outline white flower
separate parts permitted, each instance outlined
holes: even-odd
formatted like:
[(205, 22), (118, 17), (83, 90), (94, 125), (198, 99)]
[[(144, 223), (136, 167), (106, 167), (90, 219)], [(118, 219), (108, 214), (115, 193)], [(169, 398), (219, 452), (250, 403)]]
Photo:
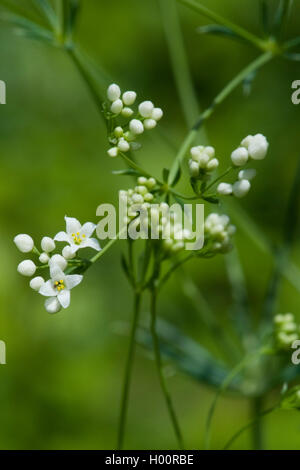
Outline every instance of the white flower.
[(151, 114), (151, 118), (158, 122), (163, 116), (163, 112), (161, 108), (154, 108)]
[(256, 170), (254, 169), (244, 169), (246, 170), (241, 170), (238, 175), (238, 177), (240, 180), (245, 179), (249, 181), (253, 179), (256, 175)]
[(66, 268), (68, 263), (67, 263), (66, 259), (62, 256), (58, 254), (54, 254), (49, 261), (49, 264), (50, 266), (57, 265), (63, 270)]
[(50, 297), (46, 299), (45, 304), (45, 308), (48, 313), (53, 314), (58, 313), (61, 309), (61, 305), (56, 297)]
[(199, 174), (199, 163), (195, 161), (191, 160), (189, 161), (189, 165), (190, 175), (193, 177), (197, 177)]
[(216, 213), (211, 213), (206, 219), (204, 224), (205, 236), (206, 240), (211, 243), (211, 249), (216, 252), (220, 252), (224, 253), (230, 250), (232, 246), (231, 243), (231, 237), (235, 232), (235, 226), (230, 224), (230, 218), (226, 215), (220, 215)]
[(241, 198), (245, 196), (249, 191), (251, 187), (249, 180), (245, 179), (243, 179), (238, 181), (233, 184), (233, 193), (235, 197)]
[(63, 248), (62, 252), (62, 256), (67, 260), (72, 259), (76, 256), (76, 253), (73, 253), (73, 252), (70, 246), (68, 245), (67, 245)]
[(50, 268), (50, 273), (51, 279), (44, 283), (42, 287), (40, 288), (39, 293), (44, 296), (49, 297), (57, 297), (58, 301), (63, 308), (67, 308), (70, 304), (70, 290), (79, 284), (82, 280), (83, 276), (75, 274), (76, 275), (66, 275), (59, 266), (53, 264)]
[(190, 149), (190, 153), (192, 158), (189, 161), (190, 175), (193, 177), (200, 177), (198, 178), (204, 177), (205, 173), (211, 172), (217, 168), (219, 164), (218, 158), (215, 158), (215, 149), (210, 146), (205, 147), (201, 145), (195, 146)]
[(43, 237), (42, 241), (41, 242), (41, 247), (44, 252), (48, 253), (52, 252), (55, 248), (56, 247), (55, 243), (53, 239), (49, 237)]
[(107, 96), (109, 100), (113, 102), (114, 101), (119, 99), (121, 95), (121, 91), (119, 86), (116, 84), (112, 84), (108, 87), (107, 92)]
[(134, 111), (129, 107), (124, 107), (121, 112), (122, 116), (123, 116), (127, 118), (131, 117), (133, 115)]
[(113, 147), (111, 148), (107, 151), (107, 152), (109, 156), (113, 158), (116, 157), (117, 157), (117, 156), (119, 152), (119, 151), (118, 147)]
[(152, 117), (153, 109), (154, 111), (154, 106), (152, 102), (150, 101), (143, 101), (139, 106), (139, 112), (141, 116), (145, 118), (149, 118)]
[(231, 157), (232, 163), (237, 166), (242, 166), (246, 164), (248, 160), (249, 157), (247, 149), (244, 147), (240, 147), (238, 148), (232, 152)]
[(144, 123), (143, 123), (146, 130), (150, 130), (156, 127), (157, 123), (156, 120), (148, 118), (146, 119), (145, 119)]
[(30, 252), (32, 251), (34, 246), (34, 242), (32, 238), (29, 235), (25, 234), (19, 234), (14, 238), (14, 242), (19, 250), (24, 253)]
[(123, 103), (121, 99), (114, 100), (111, 106), (111, 112), (115, 114), (119, 114), (122, 111), (123, 107)]
[(265, 158), (268, 150), (269, 144), (265, 136), (261, 134), (257, 134), (253, 136), (251, 135), (247, 136), (242, 142), (241, 145), (247, 148), (250, 157), (255, 160), (261, 160)]
[(24, 260), (18, 265), (17, 269), (19, 273), (25, 276), (29, 276), (30, 277), (34, 275), (36, 270), (36, 265), (30, 260)]
[(143, 124), (140, 120), (136, 119), (132, 119), (129, 124), (130, 131), (134, 134), (138, 135), (143, 133), (144, 132), (144, 128)]
[(48, 254), (44, 252), (39, 256), (39, 261), (43, 264), (49, 263), (48, 262), (50, 258)]
[(231, 184), (222, 182), (222, 183), (219, 184), (217, 188), (217, 192), (221, 195), (228, 195), (232, 194), (233, 188)]
[(30, 282), (30, 287), (34, 290), (39, 291), (40, 287), (41, 288), (45, 281), (44, 281), (43, 277), (39, 276), (32, 278)]
[(118, 144), (118, 149), (123, 152), (126, 152), (130, 150), (130, 146), (128, 142), (123, 138), (120, 138)]
[(74, 254), (78, 249), (88, 247), (100, 251), (101, 249), (99, 243), (97, 239), (91, 237), (96, 228), (96, 225), (90, 222), (88, 222), (83, 225), (76, 219), (65, 216), (66, 224), (66, 232), (59, 232), (54, 238), (54, 240), (68, 242)]
[(133, 91), (127, 91), (123, 93), (122, 98), (123, 102), (126, 106), (130, 106), (134, 104), (135, 101), (137, 96), (135, 92)]

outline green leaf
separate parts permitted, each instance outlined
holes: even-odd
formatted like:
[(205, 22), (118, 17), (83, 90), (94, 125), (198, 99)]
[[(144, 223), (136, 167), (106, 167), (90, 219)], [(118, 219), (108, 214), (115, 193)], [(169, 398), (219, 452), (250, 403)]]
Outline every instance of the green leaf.
[(53, 44), (53, 36), (51, 32), (45, 28), (26, 18), (16, 14), (9, 12), (0, 12), (0, 20), (1, 20), (9, 24), (18, 28), (17, 31), (21, 34), (34, 39), (38, 39), (46, 41)]
[(203, 199), (208, 202), (214, 204), (219, 204), (219, 199), (215, 198), (217, 197), (207, 196), (203, 196)]
[(260, 8), (261, 20), (264, 32), (267, 33), (269, 32), (269, 8), (268, 1), (266, 0), (260, 0)]
[(273, 28), (273, 32), (276, 37), (277, 37), (281, 34), (282, 30), (291, 10), (293, 4), (293, 0), (280, 0), (275, 17)]
[(286, 58), (289, 60), (294, 61), (300, 61), (300, 53), (285, 53), (284, 56)]
[(139, 176), (142, 174), (138, 172), (138, 171), (131, 168), (127, 168), (129, 169), (116, 170), (112, 171), (112, 174), (117, 175), (130, 175), (130, 176), (134, 175)]
[(209, 34), (214, 35), (221, 36), (244, 42), (246, 40), (228, 27), (216, 24), (210, 24), (212, 25), (207, 25), (198, 27), (196, 31), (200, 34)]
[(54, 29), (52, 30), (56, 30), (58, 26), (58, 20), (54, 10), (51, 4), (48, 0), (33, 0), (38, 10), (44, 14), (47, 20), (49, 25)]
[(165, 168), (163, 168), (162, 176), (163, 178), (164, 183), (167, 183), (169, 175), (169, 170)]
[(178, 170), (174, 178), (172, 185), (172, 187), (176, 186), (176, 185), (179, 181), (181, 177), (182, 171), (181, 172), (181, 167), (179, 166)]

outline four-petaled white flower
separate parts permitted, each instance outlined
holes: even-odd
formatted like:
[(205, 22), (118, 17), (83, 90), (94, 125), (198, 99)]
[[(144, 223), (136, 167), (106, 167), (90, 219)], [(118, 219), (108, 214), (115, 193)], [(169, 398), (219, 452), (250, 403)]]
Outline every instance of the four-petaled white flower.
[(89, 247), (98, 251), (102, 250), (96, 238), (91, 238), (91, 236), (96, 229), (96, 225), (90, 222), (88, 222), (81, 226), (80, 222), (75, 218), (65, 216), (66, 224), (66, 232), (60, 231), (54, 238), (54, 240), (59, 241), (64, 241), (69, 243), (72, 253), (76, 253), (79, 249)]
[(40, 294), (47, 297), (57, 297), (58, 301), (63, 308), (67, 308), (70, 304), (70, 290), (78, 285), (82, 280), (84, 276), (76, 274), (72, 275), (67, 275), (63, 272), (59, 266), (53, 264), (50, 268), (50, 273), (51, 279), (43, 284), (39, 291)]

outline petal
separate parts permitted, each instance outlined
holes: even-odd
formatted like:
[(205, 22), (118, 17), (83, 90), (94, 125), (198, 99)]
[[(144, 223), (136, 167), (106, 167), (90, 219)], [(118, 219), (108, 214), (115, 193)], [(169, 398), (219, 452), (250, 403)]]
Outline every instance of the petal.
[(57, 294), (56, 290), (54, 289), (52, 280), (49, 280), (43, 284), (39, 291), (40, 294), (44, 296), (51, 297), (56, 296)]
[(70, 304), (70, 291), (67, 289), (63, 289), (65, 290), (60, 291), (57, 296), (59, 302), (63, 308), (67, 308)]
[(91, 237), (91, 236), (95, 230), (96, 229), (96, 225), (94, 223), (88, 222), (81, 227), (81, 229), (80, 233), (85, 235), (87, 237)]
[(78, 285), (82, 281), (83, 277), (82, 275), (67, 275), (65, 279), (67, 289), (71, 290), (73, 288)]
[(68, 234), (66, 232), (60, 231), (62, 232), (57, 233), (54, 238), (55, 241), (65, 241), (69, 243), (70, 243), (70, 240)]
[(65, 275), (60, 267), (56, 264), (50, 264), (50, 271), (51, 279), (55, 281), (63, 280), (64, 282), (65, 278)]
[(81, 228), (81, 224), (80, 223), (76, 218), (72, 218), (65, 216), (66, 226), (66, 230), (67, 234), (70, 234), (80, 232)]
[(100, 251), (101, 249), (100, 245), (97, 239), (93, 238), (88, 238), (81, 243), (80, 247), (82, 248), (89, 247), (96, 250), (96, 251)]

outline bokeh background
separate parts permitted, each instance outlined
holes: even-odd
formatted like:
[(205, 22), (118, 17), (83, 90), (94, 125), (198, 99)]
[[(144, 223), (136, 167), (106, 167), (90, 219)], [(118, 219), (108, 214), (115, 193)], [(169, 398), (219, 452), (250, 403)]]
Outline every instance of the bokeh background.
[[(84, 282), (73, 292), (71, 307), (52, 317), (44, 311), (42, 298), (28, 287), (28, 279), (17, 274), (16, 266), (23, 258), (12, 243), (16, 233), (30, 233), (38, 243), (42, 236), (52, 236), (64, 227), (64, 214), (76, 217), (81, 221), (96, 220), (95, 211), (99, 203), (116, 201), (118, 189), (132, 186), (130, 178), (113, 176), (111, 171), (122, 167), (122, 162), (108, 158), (105, 128), (85, 86), (73, 65), (65, 54), (46, 45), (17, 36), (2, 22), (0, 28), (0, 78), (7, 83), (7, 104), (0, 107), (1, 170), (0, 199), (0, 338), (7, 343), (7, 364), (0, 367), (0, 449), (109, 449), (115, 446), (120, 393), (128, 341), (123, 327), (131, 318), (131, 292), (120, 266), (120, 255), (125, 247), (118, 243), (85, 275)], [(174, 158), (174, 151), (165, 138), (178, 148), (187, 130), (174, 82), (157, 0), (115, 0), (111, 2), (84, 0), (76, 32), (76, 40), (86, 52), (125, 88), (135, 89), (142, 99), (151, 98), (165, 112), (160, 131), (153, 131), (143, 138), (144, 146), (138, 157), (143, 166), (158, 175)], [(241, 87), (221, 106), (206, 126), (206, 131), (224, 166), (231, 152), (246, 134), (263, 132), (271, 142), (268, 158), (257, 165), (259, 171), (249, 196), (240, 203), (272, 242), (280, 242), (284, 211), (299, 157), (299, 134), (300, 108), (291, 103), (291, 82), (300, 78), (299, 64), (277, 59), (259, 72), (250, 95), (245, 96)], [(179, 7), (186, 48), (199, 102), (202, 108), (208, 105), (217, 92), (244, 66), (258, 55), (251, 47), (221, 38), (198, 35), (195, 29), (208, 21), (183, 7)], [(132, 449), (163, 449), (177, 447), (159, 387), (155, 366), (148, 352), (138, 346), (134, 369), (125, 446)], [(182, 426), (188, 448), (203, 448), (205, 417), (215, 391), (180, 372), (169, 364), (169, 385)], [(197, 305), (185, 296), (183, 279), (179, 273), (170, 282), (161, 297), (159, 314), (223, 360), (222, 354), (208, 334)], [(231, 330), (232, 300), (224, 258), (218, 257), (212, 260), (192, 263), (186, 270), (201, 291), (222, 328)], [(253, 319), (257, 318), (273, 264), (239, 226), (236, 242), (244, 268), (252, 306)], [(213, 448), (219, 448), (230, 435), (249, 419), (249, 401), (229, 396), (220, 400), (213, 427)], [(300, 414), (278, 412), (264, 420), (267, 449), (298, 449), (300, 440)], [(257, 0), (202, 0), (205, 4), (254, 32), (261, 33)], [(299, 292), (285, 280), (280, 297), (280, 310), (293, 312), (299, 317)], [(294, 12), (284, 34), (289, 38), (300, 33), (300, 5), (295, 1)], [(251, 449), (250, 434), (246, 433), (235, 443), (235, 448)], [(300, 265), (300, 244), (293, 248), (293, 263)], [(147, 301), (143, 308), (143, 321), (148, 322)]]

